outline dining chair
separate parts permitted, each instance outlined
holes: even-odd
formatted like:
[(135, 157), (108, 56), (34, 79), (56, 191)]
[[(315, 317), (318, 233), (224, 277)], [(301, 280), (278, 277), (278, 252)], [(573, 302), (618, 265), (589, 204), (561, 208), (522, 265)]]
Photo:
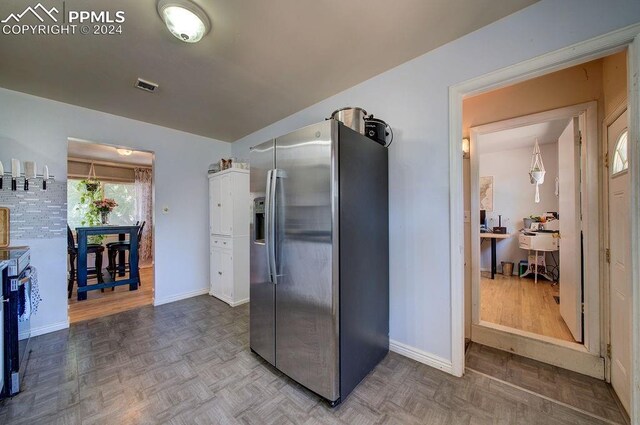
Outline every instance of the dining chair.
[[(77, 270), (76, 266), (78, 253), (78, 248), (73, 233), (67, 224), (67, 235), (68, 245), (67, 250), (69, 258), (68, 294), (68, 298), (71, 298), (74, 282), (77, 282)], [(95, 261), (94, 268), (87, 268), (87, 277), (96, 277), (99, 283), (103, 283), (102, 270), (103, 253), (105, 248), (100, 244), (87, 244), (87, 254), (91, 253), (95, 254)]]
[[(130, 241), (119, 241), (117, 242), (112, 242), (107, 244), (108, 256), (108, 269), (113, 278), (115, 278), (116, 274), (121, 271), (126, 271), (127, 266), (131, 267), (129, 263), (121, 264), (117, 264), (117, 257), (120, 252), (130, 252), (131, 244), (130, 246)], [(143, 221), (139, 228), (137, 233), (138, 239), (138, 247), (142, 239), (143, 232), (146, 222), (147, 221)], [(139, 270), (139, 264), (138, 267)]]

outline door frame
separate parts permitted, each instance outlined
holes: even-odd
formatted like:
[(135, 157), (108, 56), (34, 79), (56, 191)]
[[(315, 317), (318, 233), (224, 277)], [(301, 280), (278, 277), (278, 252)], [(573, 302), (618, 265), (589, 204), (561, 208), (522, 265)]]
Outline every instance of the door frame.
[[(603, 209), (601, 210), (603, 223), (601, 236), (605, 249), (610, 249), (609, 208), (609, 170), (607, 158), (608, 152), (608, 127), (620, 117), (624, 113), (628, 113), (628, 100), (626, 97), (603, 119), (601, 132), (602, 136), (602, 141), (601, 154), (603, 159), (601, 168), (602, 194), (601, 193)], [(601, 311), (603, 312), (602, 335), (602, 352), (607, 354), (607, 348), (611, 342), (610, 324), (611, 320), (610, 313), (611, 288), (610, 283), (610, 264), (606, 259), (606, 251), (603, 263), (601, 278), (603, 287), (601, 303)], [(611, 382), (611, 364), (609, 356), (605, 355), (605, 378), (606, 382)]]
[[(640, 158), (638, 136), (640, 132), (640, 24), (634, 24), (496, 71), (449, 87), (449, 148), (450, 224), (451, 332), (452, 373), (457, 376), (463, 376), (465, 366), (464, 351), (465, 344), (464, 323), (464, 215), (462, 149), (462, 103), (464, 98), (529, 79), (620, 51), (628, 46), (628, 83), (630, 151), (630, 159)], [(640, 280), (640, 192), (640, 161), (631, 161), (630, 166), (632, 213), (631, 217), (632, 259), (632, 280), (634, 287), (638, 287)], [(640, 339), (640, 314), (633, 314), (632, 392), (631, 419), (640, 406), (640, 349), (635, 349)], [(640, 312), (640, 291), (633, 291), (633, 312)]]
[[(498, 334), (492, 332), (492, 337), (485, 340), (486, 331), (477, 327), (489, 328), (510, 334), (505, 336), (513, 347), (512, 340), (519, 339), (518, 351), (523, 350), (520, 354), (603, 379), (604, 370), (603, 361), (599, 358), (601, 353), (600, 334), (600, 300), (599, 204), (598, 187), (600, 171), (599, 160), (597, 101), (584, 103), (486, 124), (470, 128), (470, 159), (471, 251), (472, 313), (472, 340), (488, 345), (493, 344)], [(480, 266), (479, 183), (479, 154), (478, 143), (482, 136), (489, 133), (540, 123), (578, 117), (582, 133), (581, 156), (582, 227), (584, 238), (584, 250), (585, 266), (580, 274), (584, 277), (584, 340), (582, 344), (568, 342), (482, 321), (480, 317), (481, 292), (480, 287)], [(570, 356), (564, 356), (566, 349), (573, 349), (582, 354), (576, 353)]]

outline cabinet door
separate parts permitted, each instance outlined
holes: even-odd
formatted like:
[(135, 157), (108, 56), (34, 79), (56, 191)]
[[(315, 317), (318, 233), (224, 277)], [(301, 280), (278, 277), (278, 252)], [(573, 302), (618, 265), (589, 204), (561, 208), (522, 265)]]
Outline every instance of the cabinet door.
[(231, 174), (221, 176), (220, 181), (220, 201), (221, 205), (220, 222), (220, 234), (227, 235), (231, 235), (233, 228), (233, 210)]
[(233, 265), (232, 250), (220, 250), (221, 263), (222, 275), (221, 283), (222, 287), (222, 292), (225, 298), (232, 300), (234, 296), (234, 286)]
[(222, 266), (221, 250), (216, 247), (211, 247), (211, 260), (210, 264), (211, 282), (211, 294), (218, 297), (223, 294), (222, 285), (222, 277), (223, 273)]
[(210, 196), (210, 234), (220, 234), (221, 230), (220, 226), (221, 224), (221, 212), (222, 208), (221, 191), (221, 178), (216, 177), (211, 179), (210, 182), (209, 194)]

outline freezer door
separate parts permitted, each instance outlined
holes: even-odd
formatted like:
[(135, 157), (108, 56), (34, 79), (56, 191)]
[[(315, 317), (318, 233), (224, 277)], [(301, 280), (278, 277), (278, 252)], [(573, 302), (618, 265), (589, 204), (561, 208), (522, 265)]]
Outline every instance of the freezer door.
[(250, 193), (252, 201), (252, 211), (250, 223), (250, 348), (270, 363), (275, 366), (275, 289), (270, 277), (267, 246), (268, 241), (265, 234), (268, 216), (266, 209), (266, 200), (268, 179), (274, 166), (274, 141), (272, 140), (252, 148), (250, 156), (251, 169), (250, 174)]
[(339, 399), (338, 291), (334, 287), (336, 267), (333, 262), (335, 213), (334, 201), (335, 189), (334, 136), (338, 128), (332, 119), (319, 124), (310, 126), (276, 139), (275, 197), (276, 201), (276, 367), (293, 379), (330, 401)]

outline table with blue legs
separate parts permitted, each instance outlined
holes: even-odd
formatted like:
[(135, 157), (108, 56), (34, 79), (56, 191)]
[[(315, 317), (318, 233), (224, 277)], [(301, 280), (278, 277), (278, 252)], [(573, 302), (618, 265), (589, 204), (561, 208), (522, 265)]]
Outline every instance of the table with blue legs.
[[(104, 225), (92, 227), (77, 227), (78, 257), (77, 259), (78, 263), (77, 278), (78, 286), (77, 293), (78, 301), (87, 300), (87, 291), (108, 288), (112, 288), (116, 286), (129, 285), (131, 290), (137, 290), (140, 282), (138, 266), (138, 234), (139, 226), (125, 226)], [(87, 282), (87, 253), (88, 237), (95, 235), (110, 235), (113, 234), (118, 234), (120, 240), (124, 240), (124, 238), (128, 233), (130, 242), (129, 259), (129, 277), (125, 279), (116, 280), (114, 275), (112, 281), (88, 285)], [(120, 267), (124, 264), (124, 259), (122, 254), (119, 259), (119, 275), (122, 276)]]

